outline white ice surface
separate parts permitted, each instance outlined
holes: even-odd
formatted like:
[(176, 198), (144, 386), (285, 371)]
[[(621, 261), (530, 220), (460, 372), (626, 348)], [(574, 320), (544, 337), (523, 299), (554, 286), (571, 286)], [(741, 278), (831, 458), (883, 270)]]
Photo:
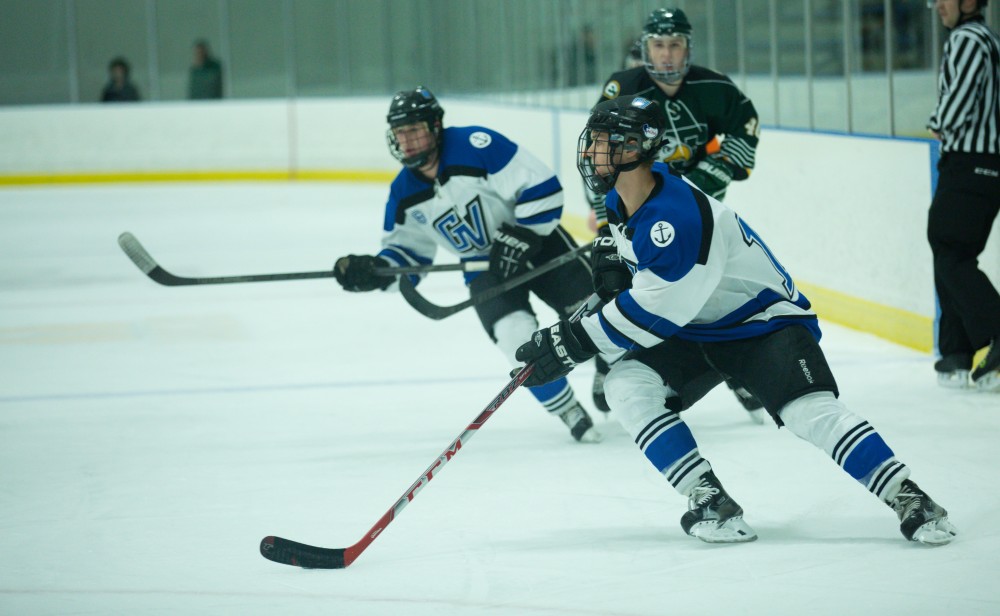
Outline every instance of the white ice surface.
[[(435, 323), (413, 312), (397, 294), (347, 294), (331, 280), (169, 288), (148, 281), (117, 247), (117, 234), (131, 230), (168, 271), (191, 276), (323, 270), (339, 255), (375, 251), (382, 219), (384, 187), (302, 184), (149, 185), (1, 189), (0, 200), (0, 614), (530, 614), (534, 615), (745, 614), (1000, 614), (1000, 493), (997, 478), (1000, 437), (1000, 397), (937, 388), (929, 356), (826, 323), (823, 344), (848, 405), (877, 426), (920, 484), (948, 509), (961, 534), (950, 546), (932, 549), (903, 540), (894, 513), (839, 470), (824, 454), (772, 424), (754, 426), (727, 391), (715, 391), (685, 415), (702, 449), (761, 537), (752, 544), (715, 547), (685, 536), (678, 523), (687, 503), (651, 468), (615, 421), (597, 418), (607, 440), (600, 445), (581, 446), (525, 392), (517, 392), (351, 567), (337, 571), (304, 570), (271, 563), (258, 554), (259, 539), (272, 534), (333, 548), (354, 544), (507, 382), (505, 359), (486, 341), (472, 310)], [(442, 304), (464, 299), (457, 273), (429, 277), (421, 291)], [(586, 405), (593, 368), (584, 365), (570, 377)]]

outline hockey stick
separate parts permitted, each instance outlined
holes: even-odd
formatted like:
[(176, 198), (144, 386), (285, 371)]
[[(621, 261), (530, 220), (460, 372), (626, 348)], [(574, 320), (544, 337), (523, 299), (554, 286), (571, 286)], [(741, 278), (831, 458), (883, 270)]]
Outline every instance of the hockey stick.
[(490, 300), (545, 273), (572, 261), (590, 250), (591, 246), (588, 244), (561, 255), (525, 273), (507, 280), (477, 295), (459, 303), (449, 306), (440, 306), (429, 301), (418, 292), (409, 278), (404, 276), (399, 278), (399, 289), (405, 300), (414, 308), (423, 315), (435, 320), (441, 320), (474, 305)]
[[(534, 368), (531, 363), (519, 370), (499, 393), (468, 426), (432, 463), (424, 472), (403, 494), (396, 502), (356, 544), (346, 548), (326, 548), (305, 544), (274, 536), (267, 536), (260, 542), (260, 552), (267, 559), (278, 563), (313, 569), (343, 569), (350, 565), (415, 497), (440, 471), (446, 463), (450, 461), (475, 433), (532, 373)], [(579, 318), (599, 303), (599, 296), (594, 294), (570, 317), (571, 321)]]
[(325, 548), (304, 544), (274, 536), (265, 537), (260, 544), (260, 552), (265, 558), (278, 563), (314, 569), (342, 569), (350, 565), (415, 497), (417, 493), (439, 473), (442, 467), (455, 456), (462, 447), (489, 418), (532, 373), (534, 366), (528, 365), (518, 372), (502, 390), (451, 444), (434, 461), (394, 504), (356, 544), (346, 548)]
[[(130, 232), (123, 232), (118, 239), (118, 243), (125, 253), (140, 270), (157, 283), (167, 286), (179, 286), (236, 283), (310, 279), (334, 277), (333, 268), (321, 271), (233, 276), (201, 277), (187, 277), (175, 275), (161, 267), (135, 237)], [(460, 263), (422, 266), (387, 267), (376, 268), (375, 273), (381, 275), (417, 274), (445, 271), (482, 271), (488, 267), (488, 261), (470, 261)]]

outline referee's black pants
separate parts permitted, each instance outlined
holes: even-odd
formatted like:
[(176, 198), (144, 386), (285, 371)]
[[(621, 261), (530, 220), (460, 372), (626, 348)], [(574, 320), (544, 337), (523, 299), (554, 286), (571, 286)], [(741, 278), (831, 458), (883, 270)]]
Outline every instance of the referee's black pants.
[(991, 228), (1000, 208), (1000, 156), (950, 152), (944, 154), (938, 164), (939, 180), (929, 212), (927, 236), (933, 255), (935, 285), (941, 310), (938, 339), (941, 355), (972, 354), (1000, 335), (1000, 295), (987, 276), (978, 268), (978, 258), (985, 248)]

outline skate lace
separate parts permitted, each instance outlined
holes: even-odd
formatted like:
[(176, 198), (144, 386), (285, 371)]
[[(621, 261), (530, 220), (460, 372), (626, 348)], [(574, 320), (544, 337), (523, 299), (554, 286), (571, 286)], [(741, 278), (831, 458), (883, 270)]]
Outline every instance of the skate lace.
[(900, 492), (894, 500), (893, 508), (901, 521), (906, 519), (922, 506), (922, 495), (917, 493), (909, 492)]
[(584, 413), (582, 409), (578, 404), (563, 412), (560, 416), (564, 423), (571, 428), (577, 424), (583, 417)]
[(706, 482), (703, 482), (693, 489), (689, 499), (690, 509), (702, 507), (708, 504), (720, 491), (719, 489)]

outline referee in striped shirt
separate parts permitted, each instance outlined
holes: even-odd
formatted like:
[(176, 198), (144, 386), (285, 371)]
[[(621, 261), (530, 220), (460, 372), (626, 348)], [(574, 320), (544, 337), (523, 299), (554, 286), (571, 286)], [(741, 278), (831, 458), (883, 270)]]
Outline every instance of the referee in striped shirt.
[[(939, 177), (928, 220), (928, 239), (933, 255), (935, 284), (941, 311), (937, 344), (942, 357), (935, 365), (940, 385), (961, 388), (973, 386), (980, 390), (1000, 392), (1000, 295), (989, 279), (978, 267), (978, 257), (985, 248), (991, 228), (1000, 208), (1000, 37), (986, 26), (982, 11), (989, 0), (935, 0), (927, 2), (938, 14), (943, 25), (950, 33), (944, 46), (938, 84), (939, 100), (927, 128), (940, 140), (942, 154), (938, 165)], [(987, 345), (990, 349), (978, 366), (972, 370), (973, 354)]]

